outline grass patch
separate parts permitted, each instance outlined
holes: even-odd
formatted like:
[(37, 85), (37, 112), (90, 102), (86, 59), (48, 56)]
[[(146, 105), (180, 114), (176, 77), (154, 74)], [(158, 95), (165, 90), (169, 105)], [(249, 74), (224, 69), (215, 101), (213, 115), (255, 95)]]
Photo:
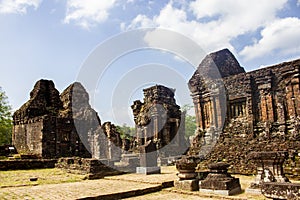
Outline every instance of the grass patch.
[(8, 160), (8, 157), (4, 156), (0, 156), (0, 160)]
[[(24, 186), (48, 184), (55, 184), (71, 182), (75, 182), (82, 181), (85, 176), (83, 175), (71, 174), (59, 169), (53, 168), (51, 169), (45, 169), (23, 170), (1, 171), (0, 172), (0, 187), (9, 187)], [(29, 180), (33, 177), (37, 177), (39, 179), (36, 181), (31, 181)]]

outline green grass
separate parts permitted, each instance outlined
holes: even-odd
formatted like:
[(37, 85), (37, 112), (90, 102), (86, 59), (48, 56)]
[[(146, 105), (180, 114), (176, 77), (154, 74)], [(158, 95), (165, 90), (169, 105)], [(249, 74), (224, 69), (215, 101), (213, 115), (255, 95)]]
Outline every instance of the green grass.
[(5, 156), (0, 156), (0, 160), (7, 160), (9, 158)]
[[(80, 175), (67, 173), (66, 172), (59, 169), (54, 168), (52, 169), (46, 169), (24, 170), (20, 170), (4, 171), (0, 171), (0, 187), (11, 187), (20, 186), (27, 185), (25, 186), (35, 185), (50, 184), (54, 184), (70, 182), (75, 182), (82, 181), (85, 176), (84, 175)], [(39, 179), (36, 181), (32, 181), (28, 180), (32, 177), (36, 177)]]

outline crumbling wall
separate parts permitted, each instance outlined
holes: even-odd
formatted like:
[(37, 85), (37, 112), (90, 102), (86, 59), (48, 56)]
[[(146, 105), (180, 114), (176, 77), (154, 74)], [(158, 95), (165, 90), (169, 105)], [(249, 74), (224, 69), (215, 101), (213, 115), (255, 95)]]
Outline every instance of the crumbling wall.
[(105, 153), (108, 159), (118, 161), (120, 161), (121, 157), (122, 149), (122, 142), (119, 131), (118, 133), (115, 126), (115, 125), (110, 122), (106, 122), (102, 125), (102, 129), (106, 137), (107, 137), (106, 144), (107, 147)]
[[(19, 153), (27, 153), (31, 154), (40, 155), (42, 154), (42, 132), (44, 120), (42, 117), (36, 117), (29, 121), (28, 124), (16, 124), (13, 128), (13, 132), (15, 133), (13, 137), (14, 143), (13, 143), (16, 148), (17, 148)], [(14, 138), (18, 138), (17, 140)]]
[(43, 155), (43, 147), (45, 142), (44, 135), (50, 136), (53, 135), (53, 127), (51, 130), (47, 129), (48, 124), (51, 123), (48, 119), (52, 117), (56, 117), (59, 111), (62, 107), (62, 103), (59, 97), (59, 92), (55, 88), (53, 81), (43, 80), (39, 80), (35, 85), (33, 89), (30, 94), (30, 100), (24, 104), (21, 108), (14, 113), (13, 118), (13, 145), (15, 146), (19, 153), (28, 154), (33, 154), (42, 157)]

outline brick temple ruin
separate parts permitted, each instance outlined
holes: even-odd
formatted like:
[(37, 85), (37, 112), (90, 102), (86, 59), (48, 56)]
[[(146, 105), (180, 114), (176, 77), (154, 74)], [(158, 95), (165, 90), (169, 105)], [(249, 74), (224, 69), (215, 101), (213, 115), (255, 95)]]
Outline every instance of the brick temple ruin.
[(39, 158), (79, 157), (86, 158), (106, 159), (112, 162), (117, 162), (121, 160), (122, 154), (133, 153), (139, 153), (139, 148), (151, 139), (160, 150), (161, 156), (180, 155), (188, 148), (184, 136), (184, 124), (181, 125), (184, 115), (175, 101), (174, 94), (175, 90), (159, 85), (144, 89), (144, 103), (136, 100), (132, 106), (136, 124), (136, 135), (130, 139), (122, 139), (114, 124), (110, 122), (106, 122), (102, 124), (97, 112), (93, 109), (89, 103), (89, 96), (86, 90), (80, 83), (76, 82), (68, 86), (60, 95), (52, 80), (38, 80), (30, 94), (30, 99), (13, 114), (13, 144), (19, 153), (23, 155), (32, 155)]
[(164, 157), (182, 155), (187, 148), (187, 144), (184, 135), (184, 119), (185, 113), (181, 113), (180, 106), (177, 105), (174, 97), (175, 93), (175, 89), (171, 89), (161, 85), (156, 85), (149, 88), (143, 89), (144, 97), (144, 101), (143, 103), (139, 100), (134, 101), (133, 105), (131, 107), (133, 111), (134, 119), (136, 126), (136, 134), (137, 146), (145, 145), (150, 139), (157, 145), (157, 149), (160, 149), (160, 154)]
[[(247, 159), (247, 155), (253, 151), (287, 151), (290, 155), (285, 163), (284, 172), (288, 174), (300, 175), (300, 164), (298, 155), (300, 148), (300, 97), (299, 93), (300, 79), (299, 73), (300, 59), (248, 72), (244, 70), (230, 51), (226, 49), (211, 54), (205, 57), (188, 83), (195, 108), (197, 127), (197, 132), (186, 155), (204, 155), (205, 159), (199, 166), (200, 170), (209, 163), (223, 161), (230, 163), (229, 172), (248, 174), (254, 174), (256, 167), (253, 161)], [(174, 96), (175, 90), (159, 85), (144, 89), (144, 102), (134, 101), (132, 108), (137, 131), (133, 141), (122, 141), (114, 125), (110, 123), (101, 124), (98, 114), (89, 104), (89, 95), (80, 83), (73, 83), (60, 94), (51, 80), (40, 80), (35, 85), (30, 94), (30, 100), (13, 114), (13, 143), (19, 153), (38, 156), (44, 158), (55, 158), (72, 156), (97, 158), (117, 161), (122, 157), (122, 153), (130, 151), (137, 152), (138, 147), (143, 145), (152, 140), (162, 156), (170, 156), (183, 154), (186, 147), (186, 142), (184, 138), (184, 114), (176, 103)], [(202, 146), (213, 143), (212, 151)], [(211, 70), (212, 66), (216, 67), (219, 74)], [(215, 140), (216, 144), (211, 142)]]
[(19, 154), (32, 155), (42, 158), (55, 158), (76, 156), (86, 158), (110, 159), (114, 158), (109, 149), (115, 141), (117, 146), (120, 146), (120, 135), (113, 129), (114, 133), (111, 133), (112, 126), (106, 126), (101, 127), (101, 121), (96, 111), (92, 109), (89, 103), (89, 95), (81, 84), (76, 82), (67, 87), (60, 95), (54, 85), (53, 81), (47, 80), (38, 80), (30, 94), (30, 100), (25, 103), (22, 107), (13, 114), (13, 143)]
[[(201, 166), (205, 166), (209, 163), (219, 161), (225, 161), (231, 164), (231, 171), (236, 173), (249, 174), (256, 172), (254, 163), (246, 158), (251, 151), (288, 151), (290, 155), (290, 159), (286, 162), (285, 170), (289, 173), (299, 175), (300, 169), (294, 159), (300, 149), (300, 93), (299, 89), (300, 83), (300, 59), (248, 72), (243, 69), (230, 51), (226, 49), (211, 54), (205, 57), (192, 77), (189, 81), (189, 85), (195, 108), (198, 135), (195, 136), (193, 143), (188, 153), (196, 155), (202, 152), (201, 146), (212, 132), (219, 136), (217, 143), (212, 150), (206, 157), (206, 161), (202, 162)], [(210, 65), (215, 65), (219, 70), (221, 77), (213, 80), (216, 84), (223, 84), (225, 95), (220, 94), (221, 89), (217, 95), (213, 90), (210, 90), (208, 83), (204, 80), (202, 75)]]

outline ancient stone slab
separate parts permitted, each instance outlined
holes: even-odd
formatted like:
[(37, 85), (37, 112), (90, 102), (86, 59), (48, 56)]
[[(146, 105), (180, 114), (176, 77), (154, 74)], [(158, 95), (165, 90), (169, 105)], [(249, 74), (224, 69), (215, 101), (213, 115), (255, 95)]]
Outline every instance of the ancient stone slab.
[(181, 190), (194, 191), (198, 191), (199, 189), (199, 180), (197, 179), (182, 180), (178, 179), (180, 180), (175, 180), (174, 183), (174, 187)]
[(241, 193), (241, 189), (238, 187), (235, 188), (231, 190), (222, 190), (206, 189), (201, 189), (198, 191), (205, 193), (211, 193), (221, 195), (228, 196), (237, 194)]
[(241, 188), (240, 183), (238, 178), (236, 178), (232, 177), (227, 171), (229, 166), (229, 164), (224, 163), (220, 162), (218, 163), (214, 163), (209, 165), (210, 172), (209, 173), (207, 177), (203, 180), (199, 182), (200, 193), (201, 192), (212, 192), (218, 194), (227, 195), (231, 195), (236, 194), (241, 192)]
[(261, 188), (261, 192), (265, 197), (275, 199), (283, 199), (296, 200), (300, 198), (300, 184), (294, 183), (287, 183), (269, 182), (263, 182)]

